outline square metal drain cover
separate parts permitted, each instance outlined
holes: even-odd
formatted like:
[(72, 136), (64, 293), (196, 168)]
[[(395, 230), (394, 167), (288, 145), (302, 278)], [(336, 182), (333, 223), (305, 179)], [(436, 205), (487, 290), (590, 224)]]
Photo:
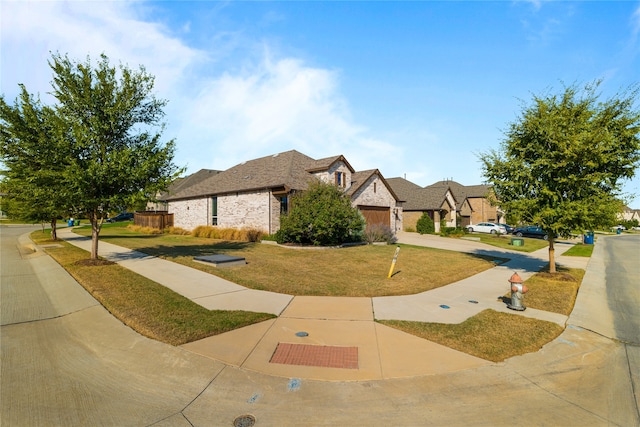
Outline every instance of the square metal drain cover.
[(324, 346), (303, 344), (279, 343), (275, 351), (270, 360), (270, 363), (310, 366), (339, 368), (350, 369), (358, 369), (358, 347)]

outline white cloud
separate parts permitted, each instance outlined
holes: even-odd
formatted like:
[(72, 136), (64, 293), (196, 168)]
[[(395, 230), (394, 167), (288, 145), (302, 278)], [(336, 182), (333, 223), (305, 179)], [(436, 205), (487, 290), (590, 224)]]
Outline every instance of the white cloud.
[[(368, 137), (366, 129), (352, 122), (347, 104), (339, 93), (339, 74), (334, 71), (310, 67), (296, 59), (289, 58), (273, 59), (267, 50), (258, 64), (234, 75), (226, 73), (204, 84), (199, 94), (193, 99), (181, 120), (182, 126), (178, 134), (179, 140), (189, 140), (193, 150), (197, 147), (207, 147), (204, 151), (210, 157), (214, 167), (223, 169), (241, 161), (294, 148), (315, 158), (343, 154), (351, 159), (350, 152), (364, 168), (374, 168), (374, 159), (381, 160), (388, 156), (392, 149), (391, 144)], [(195, 153), (189, 156), (196, 159)]]
[[(1, 51), (2, 91), (10, 102), (16, 96), (18, 83), (24, 83), (31, 93), (40, 93), (45, 102), (54, 102), (45, 95), (51, 88), (51, 71), (47, 64), (51, 52), (67, 53), (72, 59), (82, 61), (89, 55), (94, 60), (103, 52), (110, 58), (112, 64), (123, 63), (134, 69), (141, 64), (156, 77), (156, 88), (160, 97), (170, 100), (166, 109), (168, 125), (165, 137), (176, 138), (177, 150), (176, 162), (181, 166), (188, 165), (190, 173), (201, 168), (226, 168), (245, 160), (278, 152), (296, 149), (315, 158), (344, 154), (356, 169), (379, 168), (389, 170), (395, 164), (399, 169), (403, 151), (387, 142), (371, 136), (369, 130), (353, 121), (347, 102), (340, 92), (340, 75), (338, 71), (309, 66), (296, 58), (272, 57), (268, 47), (256, 50), (251, 46), (241, 59), (246, 65), (238, 71), (220, 71), (213, 67), (220, 55), (225, 55), (230, 47), (241, 51), (235, 39), (204, 52), (190, 47), (161, 24), (149, 21), (145, 3), (119, 1), (115, 2), (41, 1), (37, 2), (3, 2)], [(212, 29), (211, 40), (227, 36)]]
[(16, 92), (18, 83), (25, 83), (29, 91), (44, 94), (50, 90), (51, 71), (47, 65), (51, 52), (58, 52), (75, 60), (84, 61), (87, 55), (96, 60), (101, 53), (105, 53), (114, 65), (120, 62), (132, 68), (137, 68), (142, 63), (151, 74), (156, 75), (156, 88), (162, 92), (168, 92), (179, 80), (185, 69), (204, 57), (203, 53), (185, 46), (181, 41), (166, 35), (167, 31), (158, 24), (146, 22), (140, 19), (133, 3), (123, 1), (113, 2), (46, 1), (26, 2), (2, 2), (2, 91), (7, 94)]

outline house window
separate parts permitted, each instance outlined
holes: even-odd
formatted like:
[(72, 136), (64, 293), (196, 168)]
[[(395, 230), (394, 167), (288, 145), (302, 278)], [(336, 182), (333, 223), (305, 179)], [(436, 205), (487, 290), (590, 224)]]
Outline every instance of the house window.
[(346, 174), (343, 172), (335, 172), (335, 182), (336, 186), (343, 188), (346, 187)]
[(212, 197), (211, 200), (211, 225), (217, 225), (218, 223), (218, 210), (217, 197)]
[(373, 192), (376, 193), (377, 189), (377, 184), (375, 181), (373, 184)]
[(279, 198), (280, 202), (280, 214), (282, 215), (286, 215), (288, 212), (288, 197), (286, 196), (284, 196)]

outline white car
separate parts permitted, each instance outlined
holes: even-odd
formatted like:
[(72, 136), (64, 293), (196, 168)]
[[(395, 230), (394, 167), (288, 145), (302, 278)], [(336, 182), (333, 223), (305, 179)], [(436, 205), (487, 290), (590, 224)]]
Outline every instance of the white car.
[(477, 224), (467, 226), (466, 228), (468, 232), (477, 232), (495, 234), (506, 234), (506, 228), (503, 226), (498, 224), (485, 222), (482, 222)]

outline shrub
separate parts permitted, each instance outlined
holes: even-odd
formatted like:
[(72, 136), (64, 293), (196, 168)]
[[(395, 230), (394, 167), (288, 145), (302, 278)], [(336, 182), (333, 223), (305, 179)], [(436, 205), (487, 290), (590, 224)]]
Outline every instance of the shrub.
[(388, 226), (381, 224), (375, 224), (366, 227), (364, 234), (364, 240), (369, 243), (380, 242), (385, 242), (389, 244), (395, 243), (398, 240), (392, 230)]
[(458, 227), (445, 227), (441, 229), (441, 235), (447, 237), (459, 237), (463, 236), (466, 232), (466, 230), (462, 228)]
[(310, 183), (308, 190), (292, 195), (289, 214), (281, 216), (281, 228), (276, 234), (276, 242), (281, 243), (291, 243), (321, 245), (336, 245), (347, 242), (360, 241), (366, 224), (364, 218), (357, 208), (352, 207), (349, 197), (334, 185), (318, 181)]
[(416, 227), (417, 232), (421, 234), (431, 234), (435, 232), (435, 226), (433, 220), (429, 216), (427, 212), (424, 212), (417, 222)]

